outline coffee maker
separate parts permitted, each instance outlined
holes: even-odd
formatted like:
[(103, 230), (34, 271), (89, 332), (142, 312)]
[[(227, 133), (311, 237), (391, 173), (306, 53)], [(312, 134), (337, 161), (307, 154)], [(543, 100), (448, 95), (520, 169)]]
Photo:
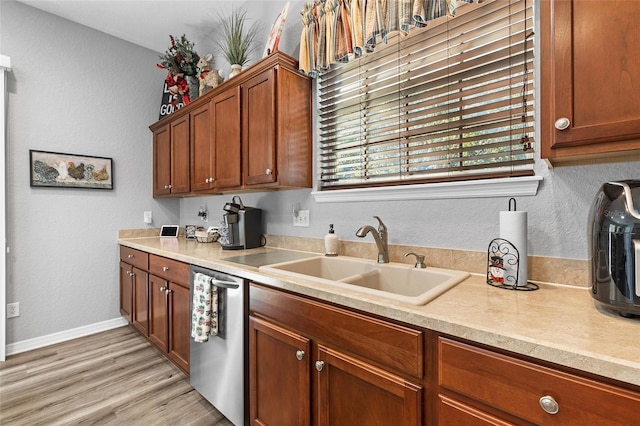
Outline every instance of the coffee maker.
[(239, 196), (234, 196), (231, 203), (226, 203), (223, 208), (225, 212), (223, 216), (225, 224), (228, 229), (228, 244), (222, 245), (222, 248), (226, 250), (236, 250), (256, 248), (261, 246), (262, 230), (262, 209), (245, 206)]
[(626, 317), (640, 316), (640, 180), (625, 180), (604, 183), (597, 194), (590, 213), (590, 255), (592, 295), (598, 302)]

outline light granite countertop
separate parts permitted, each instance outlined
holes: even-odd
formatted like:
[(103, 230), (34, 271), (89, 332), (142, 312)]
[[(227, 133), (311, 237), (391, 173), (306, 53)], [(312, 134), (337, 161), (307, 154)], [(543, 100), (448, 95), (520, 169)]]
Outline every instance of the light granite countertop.
[(239, 276), (265, 284), (388, 318), (455, 336), (605, 377), (640, 386), (640, 319), (627, 319), (600, 307), (592, 298), (587, 288), (540, 283), (540, 290), (523, 292), (499, 289), (486, 284), (484, 276), (474, 275), (424, 306), (413, 306), (340, 288), (259, 272), (257, 266), (224, 260), (246, 256), (247, 260), (254, 258), (275, 263), (285, 260), (289, 256), (318, 256), (318, 253), (302, 252), (265, 247), (243, 251), (225, 251), (217, 243), (205, 244), (183, 239), (149, 238), (119, 238), (119, 244), (169, 258)]

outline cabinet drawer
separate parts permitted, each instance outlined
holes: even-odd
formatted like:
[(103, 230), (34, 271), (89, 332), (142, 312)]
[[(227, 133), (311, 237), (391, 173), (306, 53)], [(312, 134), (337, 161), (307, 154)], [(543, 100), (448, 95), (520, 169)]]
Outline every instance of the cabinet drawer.
[(258, 315), (262, 315), (293, 328), (310, 337), (332, 344), (380, 364), (419, 378), (423, 377), (424, 354), (424, 332), (398, 325), (304, 298), (252, 283), (250, 290), (250, 310)]
[[(637, 424), (640, 405), (640, 393), (627, 390), (549, 368), (444, 338), (440, 338), (438, 344), (440, 392), (450, 390), (512, 415), (536, 424), (555, 424), (569, 425), (573, 424), (624, 425)], [(540, 399), (545, 396), (553, 398), (559, 407), (557, 414), (548, 414), (541, 406)]]
[(148, 253), (138, 250), (134, 249), (124, 246), (120, 246), (120, 259), (124, 262), (137, 267), (144, 270), (148, 270), (149, 262), (149, 257)]
[(149, 262), (149, 271), (150, 273), (188, 288), (190, 280), (189, 277), (190, 269), (189, 264), (174, 260), (155, 255), (150, 255)]

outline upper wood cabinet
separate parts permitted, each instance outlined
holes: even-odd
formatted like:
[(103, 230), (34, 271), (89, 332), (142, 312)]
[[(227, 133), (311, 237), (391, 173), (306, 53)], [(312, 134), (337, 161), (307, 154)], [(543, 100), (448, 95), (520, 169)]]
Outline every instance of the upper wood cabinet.
[(242, 85), (242, 127), (244, 184), (248, 187), (268, 187), (276, 185), (280, 187), (311, 187), (312, 182), (311, 169), (311, 108), (309, 79), (285, 66), (276, 66), (252, 78)]
[(240, 111), (240, 87), (232, 87), (213, 97), (211, 101), (191, 112), (191, 145), (192, 179), (191, 187), (194, 192), (214, 192), (221, 190), (240, 187), (242, 183), (241, 168), (241, 134)]
[(153, 135), (153, 196), (183, 195), (190, 192), (189, 168), (190, 144), (190, 129), (189, 116), (181, 115), (174, 120), (157, 127), (152, 127)]
[(594, 157), (619, 157), (640, 152), (640, 56), (637, 51), (640, 38), (640, 1), (609, 2), (585, 1), (554, 1), (544, 0), (540, 3), (541, 19), (541, 157), (548, 159), (552, 164), (570, 160)]
[[(245, 190), (312, 187), (312, 148), (311, 79), (297, 71), (297, 61), (282, 52), (275, 52), (169, 116), (164, 118), (150, 127), (154, 134), (154, 196), (182, 196), (187, 194), (235, 192)], [(163, 133), (179, 122), (187, 124), (187, 139), (190, 143), (190, 154), (186, 162), (190, 176), (190, 188), (177, 190), (175, 180), (167, 170), (168, 159), (173, 133)]]

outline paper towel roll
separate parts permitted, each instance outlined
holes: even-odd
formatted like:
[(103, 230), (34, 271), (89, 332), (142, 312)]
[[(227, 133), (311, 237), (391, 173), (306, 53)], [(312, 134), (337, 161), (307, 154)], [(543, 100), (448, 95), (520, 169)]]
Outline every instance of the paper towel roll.
[[(527, 220), (527, 212), (521, 211), (500, 211), (499, 217), (500, 227), (500, 238), (507, 240), (518, 249), (519, 257), (519, 268), (517, 282), (517, 286), (526, 286), (528, 275), (527, 262), (528, 257), (527, 245), (528, 241)], [(513, 272), (505, 271), (505, 276), (508, 274), (515, 276), (516, 272), (514, 269)]]

